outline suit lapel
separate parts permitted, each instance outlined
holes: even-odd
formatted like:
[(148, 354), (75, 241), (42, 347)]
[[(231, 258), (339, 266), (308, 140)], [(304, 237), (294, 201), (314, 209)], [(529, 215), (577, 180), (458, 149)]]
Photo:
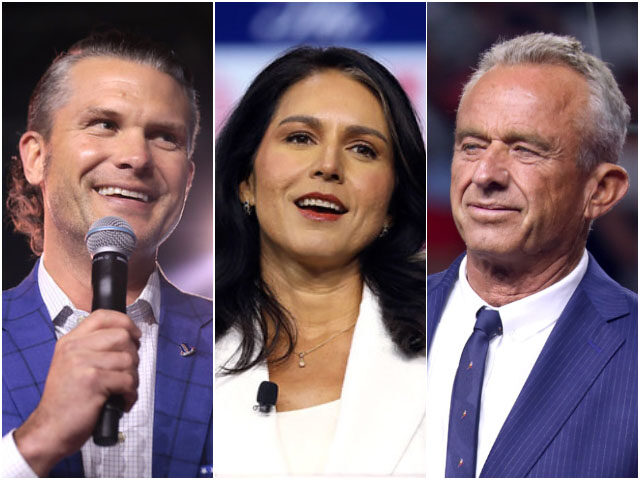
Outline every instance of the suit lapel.
[(22, 389), (28, 386), (25, 390), (26, 395), (20, 394), (20, 401), (15, 402), (23, 423), (36, 407), (40, 400), (55, 347), (56, 339), (53, 325), (39, 291), (37, 280), (37, 263), (31, 272), (17, 288), (3, 294), (3, 331), (12, 342), (3, 342), (3, 360), (5, 364), (5, 370), (10, 366), (11, 374), (2, 376), (10, 391)]
[(459, 267), (464, 255), (463, 253), (452, 263), (448, 269), (440, 273), (428, 277), (427, 295), (427, 350), (429, 350), (434, 334), (443, 312), (447, 299), (456, 280), (457, 280)]
[[(626, 303), (619, 293), (612, 291), (609, 279), (591, 257), (588, 271), (564, 310), (545, 345), (494, 444), (481, 473), (482, 477), (525, 477), (566, 421), (610, 359), (624, 342), (623, 336), (616, 330), (615, 319), (628, 313)], [(595, 298), (608, 297), (607, 302), (597, 303)]]
[(384, 327), (376, 300), (369, 290), (365, 289), (358, 322), (355, 331), (343, 386), (340, 410), (334, 441), (330, 449), (325, 473), (350, 474), (392, 474), (407, 448), (424, 420), (426, 393), (426, 363), (423, 356), (407, 361), (396, 349)]
[[(153, 449), (153, 477), (184, 476), (188, 468), (193, 468), (192, 476), (196, 476), (207, 437), (212, 411), (212, 314), (211, 309), (196, 305), (191, 296), (184, 294), (171, 285), (161, 273), (161, 309), (159, 327), (154, 408)], [(195, 348), (195, 353), (189, 356), (180, 356), (182, 343)]]
[[(419, 430), (425, 416), (426, 366), (424, 356), (408, 361), (398, 353), (383, 326), (375, 298), (365, 289), (343, 385), (340, 410), (334, 440), (331, 445), (324, 474), (392, 474)], [(288, 470), (280, 445), (275, 414), (261, 415), (253, 411), (259, 384), (268, 378), (268, 368), (263, 364), (239, 374), (216, 377), (214, 447), (214, 468), (217, 475), (237, 473), (239, 464), (244, 475), (284, 475)], [(237, 332), (230, 332), (216, 344), (216, 372), (233, 354), (241, 340)], [(251, 460), (247, 461), (246, 452), (251, 452)]]
[[(18, 419), (11, 419), (11, 425), (6, 424), (10, 418), (3, 418), (3, 432), (20, 426), (35, 409), (40, 401), (51, 362), (56, 342), (55, 330), (39, 290), (37, 279), (39, 260), (30, 273), (17, 287), (3, 293), (3, 381), (17, 410)], [(52, 476), (83, 476), (83, 469), (81, 453), (77, 452), (56, 464), (48, 475)]]
[[(280, 446), (275, 413), (261, 414), (253, 410), (256, 400), (258, 388), (261, 382), (269, 380), (268, 369), (264, 363), (240, 374), (222, 375), (220, 369), (228, 359), (232, 358), (236, 348), (240, 343), (240, 336), (235, 332), (230, 332), (222, 339), (216, 343), (216, 385), (214, 417), (214, 469), (217, 475), (233, 474), (239, 471), (248, 475), (281, 475), (286, 473), (288, 469)], [(251, 452), (249, 460), (246, 452)]]

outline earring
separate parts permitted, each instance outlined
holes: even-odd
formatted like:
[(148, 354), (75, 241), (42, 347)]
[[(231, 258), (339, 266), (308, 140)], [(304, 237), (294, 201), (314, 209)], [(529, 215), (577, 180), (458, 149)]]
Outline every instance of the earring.
[(244, 211), (247, 216), (251, 216), (253, 208), (253, 206), (248, 202), (250, 201), (244, 201), (242, 204)]
[(390, 229), (390, 227), (386, 222), (383, 227), (378, 236), (378, 238), (382, 238), (382, 237), (386, 236)]

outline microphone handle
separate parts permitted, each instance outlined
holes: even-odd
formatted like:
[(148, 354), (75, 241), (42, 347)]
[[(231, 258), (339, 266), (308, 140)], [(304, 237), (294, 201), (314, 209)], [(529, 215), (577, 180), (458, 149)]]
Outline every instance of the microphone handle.
[[(127, 257), (117, 252), (100, 252), (93, 257), (92, 272), (92, 286), (93, 292), (92, 311), (99, 309), (108, 309), (126, 313)], [(124, 398), (120, 395), (111, 395), (103, 407), (93, 432), (93, 439), (95, 444), (101, 446), (112, 446), (118, 442), (119, 422), (124, 410)]]

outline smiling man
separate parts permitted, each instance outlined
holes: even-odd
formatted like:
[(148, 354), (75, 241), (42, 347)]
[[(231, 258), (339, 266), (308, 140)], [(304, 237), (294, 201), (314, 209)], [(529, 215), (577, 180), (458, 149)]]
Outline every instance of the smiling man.
[[(164, 47), (114, 31), (83, 39), (55, 60), (38, 83), (30, 101), (27, 130), (19, 141), (20, 159), (13, 165), (8, 205), (16, 229), (28, 235), (33, 252), (41, 257), (31, 273), (19, 286), (3, 293), (3, 361), (2, 476), (191, 477), (211, 471), (212, 341), (212, 302), (179, 291), (165, 279), (156, 262), (157, 249), (178, 224), (194, 174), (192, 155), (199, 122), (196, 95), (187, 69)], [(83, 239), (95, 220), (111, 215), (121, 217), (131, 225), (138, 240), (128, 263), (127, 314), (106, 310), (91, 311), (91, 260)], [(110, 395), (122, 395), (126, 406), (116, 446), (97, 447), (90, 437), (104, 403)]]
[(431, 477), (620, 477), (637, 476), (637, 296), (609, 278), (584, 248), (592, 221), (608, 212), (627, 192), (628, 176), (618, 164), (626, 134), (630, 111), (607, 65), (585, 52), (574, 38), (538, 33), (498, 43), (483, 55), (477, 70), (463, 89), (457, 115), (450, 192), (454, 220), (468, 250), (447, 270), (428, 278), (428, 461)]

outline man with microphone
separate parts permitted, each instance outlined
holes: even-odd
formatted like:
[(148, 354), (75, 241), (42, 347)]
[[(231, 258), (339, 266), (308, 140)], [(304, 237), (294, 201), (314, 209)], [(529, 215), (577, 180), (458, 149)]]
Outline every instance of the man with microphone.
[[(212, 412), (212, 302), (181, 292), (165, 279), (156, 262), (157, 247), (170, 235), (180, 219), (194, 173), (192, 155), (199, 122), (196, 95), (187, 69), (169, 49), (113, 31), (83, 39), (56, 58), (39, 82), (30, 100), (27, 130), (19, 141), (20, 160), (12, 166), (8, 207), (16, 229), (28, 235), (33, 252), (41, 256), (33, 270), (19, 286), (3, 293), (3, 359), (2, 476), (180, 477), (211, 476)], [(120, 217), (136, 242), (129, 256), (126, 282), (108, 279), (125, 291), (126, 314), (109, 308), (92, 309), (92, 260), (84, 240), (93, 223), (105, 217)], [(100, 446), (91, 438), (105, 403), (110, 398), (125, 409), (112, 446)]]

